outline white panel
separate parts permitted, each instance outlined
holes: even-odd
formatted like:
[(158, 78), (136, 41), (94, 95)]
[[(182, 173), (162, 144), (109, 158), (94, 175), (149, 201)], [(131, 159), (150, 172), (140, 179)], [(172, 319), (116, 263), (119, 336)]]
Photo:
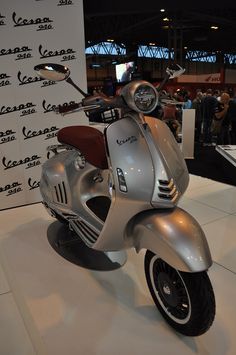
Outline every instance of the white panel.
[(181, 147), (184, 158), (188, 158), (189, 159), (194, 158), (194, 143), (195, 123), (195, 109), (185, 109), (183, 110), (182, 123), (182, 143)]
[(0, 9), (0, 32), (1, 36), (0, 53), (0, 92), (1, 96), (0, 109), (0, 209), (22, 205), (40, 200), (39, 185), (42, 164), (46, 158), (46, 146), (56, 143), (57, 130), (66, 125), (88, 124), (88, 118), (82, 113), (69, 115), (63, 118), (53, 112), (53, 108), (59, 104), (81, 101), (81, 95), (66, 82), (55, 83), (40, 79), (34, 71), (34, 66), (40, 63), (57, 63), (66, 65), (70, 68), (73, 80), (85, 91), (87, 87), (84, 37), (83, 0), (52, 0), (48, 1), (40, 0), (24, 0), (24, 7), (21, 1), (15, 0), (1, 0)]

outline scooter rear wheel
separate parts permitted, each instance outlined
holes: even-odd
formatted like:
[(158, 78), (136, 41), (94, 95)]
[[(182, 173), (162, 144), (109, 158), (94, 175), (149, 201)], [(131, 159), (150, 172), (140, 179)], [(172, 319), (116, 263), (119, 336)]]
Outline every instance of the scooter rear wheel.
[(211, 283), (206, 272), (190, 273), (178, 271), (150, 251), (147, 251), (145, 257), (145, 273), (148, 286), (153, 299), (158, 309), (169, 325), (179, 332), (187, 336), (198, 336), (206, 332), (212, 324), (215, 316), (215, 298)]

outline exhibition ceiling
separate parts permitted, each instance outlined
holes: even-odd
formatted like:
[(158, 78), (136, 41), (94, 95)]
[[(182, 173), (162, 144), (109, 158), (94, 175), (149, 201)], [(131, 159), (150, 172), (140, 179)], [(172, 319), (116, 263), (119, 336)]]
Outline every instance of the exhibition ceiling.
[[(173, 42), (175, 28), (175, 38), (178, 42), (182, 32), (182, 45), (189, 50), (216, 51), (221, 51), (225, 53), (236, 53), (236, 2), (230, 1), (218, 2), (209, 0), (205, 1), (162, 1), (146, 0), (143, 2), (122, 0), (116, 1), (101, 0), (96, 2), (93, 0), (84, 0), (85, 40), (94, 44), (109, 39), (113, 39), (116, 43), (133, 44), (145, 44), (154, 43), (158, 46), (163, 47), (168, 47), (168, 38)], [(160, 11), (165, 8), (165, 12)]]

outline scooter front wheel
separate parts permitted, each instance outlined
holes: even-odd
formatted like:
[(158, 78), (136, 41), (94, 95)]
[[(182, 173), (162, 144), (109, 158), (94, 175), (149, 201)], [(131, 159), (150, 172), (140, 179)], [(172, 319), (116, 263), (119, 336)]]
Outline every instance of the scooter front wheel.
[(145, 273), (148, 286), (153, 299), (158, 309), (169, 325), (179, 332), (187, 336), (198, 336), (206, 332), (212, 324), (215, 316), (215, 298), (211, 283), (206, 271), (195, 273), (189, 273), (176, 270), (152, 252), (148, 250), (145, 256)]

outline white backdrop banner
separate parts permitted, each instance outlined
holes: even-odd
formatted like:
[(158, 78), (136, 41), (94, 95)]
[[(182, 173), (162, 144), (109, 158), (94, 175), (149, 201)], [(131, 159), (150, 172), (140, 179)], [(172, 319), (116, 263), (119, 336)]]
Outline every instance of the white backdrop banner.
[(177, 82), (180, 83), (221, 83), (223, 82), (222, 78), (222, 74), (220, 72), (218, 73), (205, 74), (193, 75), (184, 75), (184, 74), (177, 78)]
[(86, 92), (86, 71), (83, 11), (83, 0), (24, 0), (23, 4), (18, 0), (1, 0), (0, 7), (0, 32), (1, 36), (0, 53), (0, 186), (0, 209), (8, 208), (40, 201), (39, 183), (42, 163), (46, 160), (46, 146), (57, 143), (56, 137), (58, 130), (67, 125), (79, 125), (88, 123), (87, 117), (82, 113), (76, 113), (63, 117), (52, 112), (56, 105), (81, 101), (81, 95), (71, 86), (65, 82), (55, 82), (44, 80), (38, 77), (34, 70), (34, 66), (41, 63), (56, 63), (65, 65), (70, 68), (73, 80)]

